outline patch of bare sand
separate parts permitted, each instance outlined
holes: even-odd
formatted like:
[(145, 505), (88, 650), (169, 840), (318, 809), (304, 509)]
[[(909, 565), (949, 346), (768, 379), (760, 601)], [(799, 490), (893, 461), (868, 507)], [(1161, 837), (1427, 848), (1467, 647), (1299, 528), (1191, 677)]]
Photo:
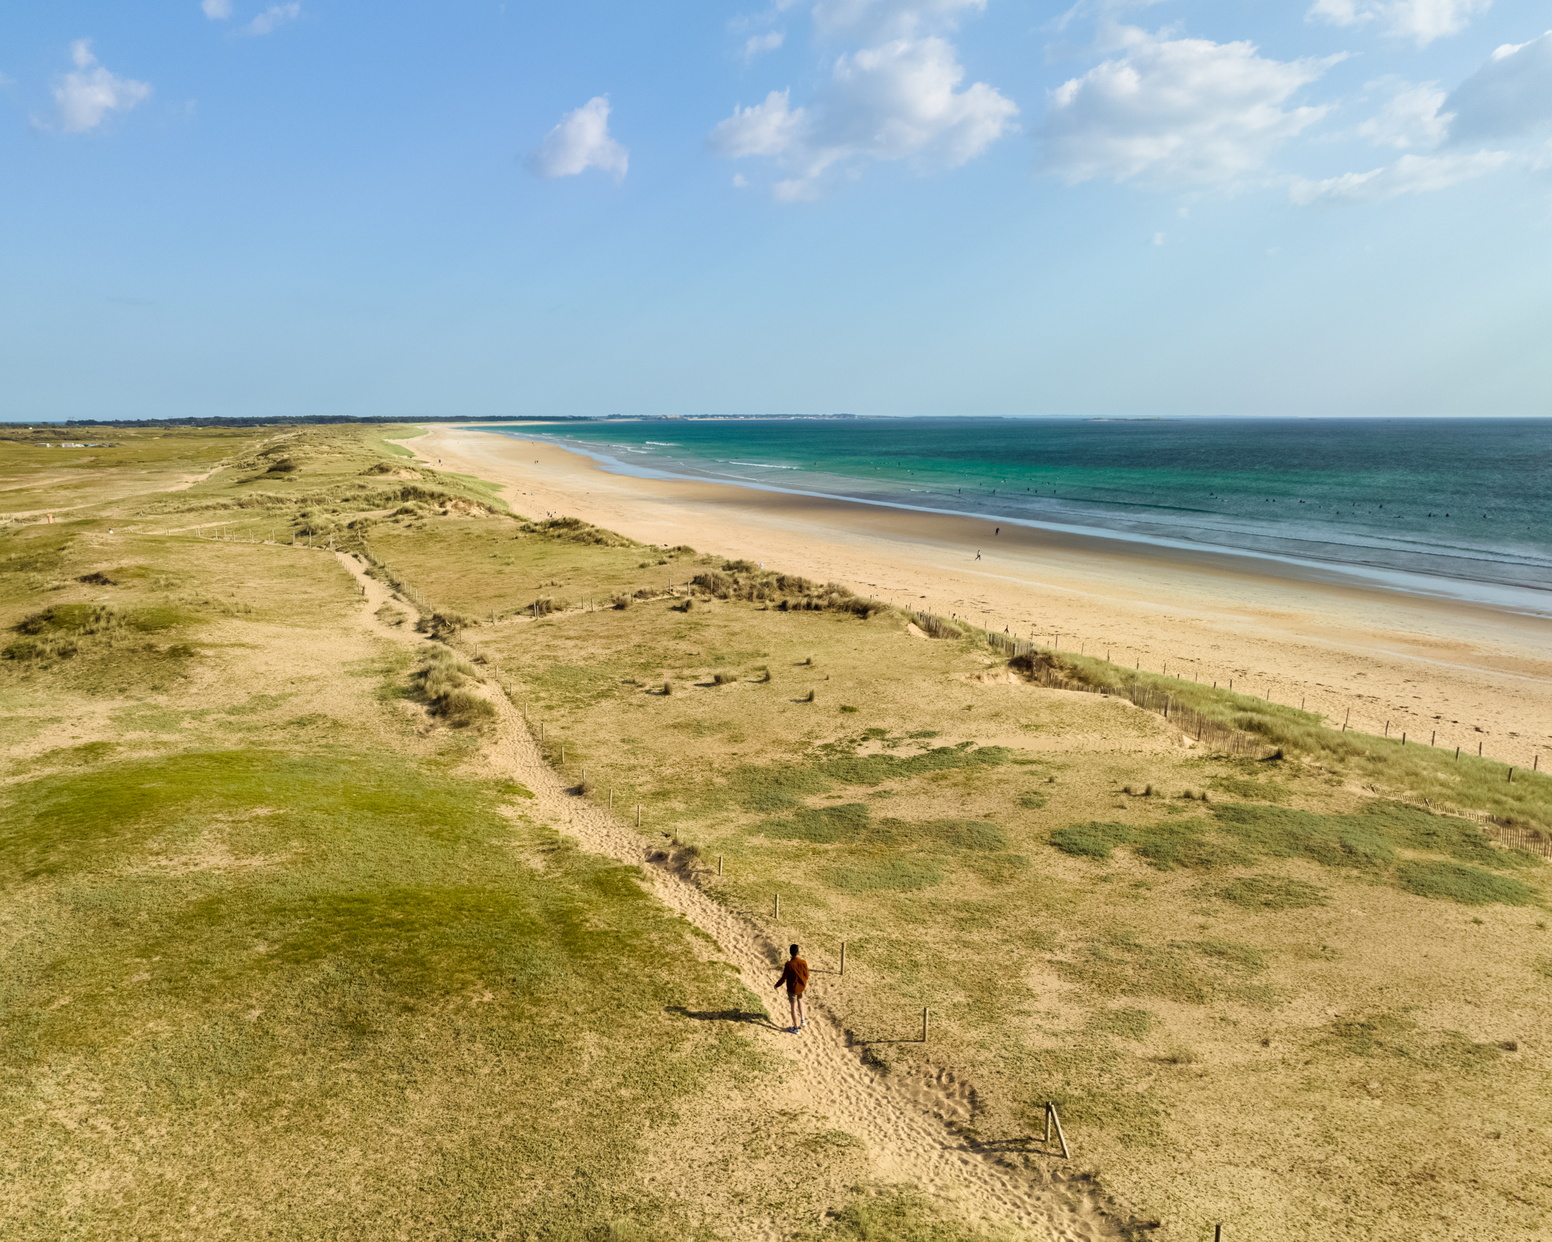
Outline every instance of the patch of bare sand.
[(551, 445), (462, 428), (437, 427), (404, 443), (429, 463), (501, 483), (516, 512), (563, 512), (651, 543), (689, 545), (719, 555), (763, 561), (809, 577), (840, 581), (893, 603), (925, 608), (1140, 666), (1297, 704), (1378, 734), (1382, 728), (1473, 750), (1481, 740), (1488, 755), (1524, 765), (1538, 752), (1552, 762), (1552, 622), (1491, 609), (1331, 583), (1258, 576), (1226, 558), (1177, 559), (1015, 527), (992, 537), (988, 522), (756, 491), (719, 483), (635, 478), (608, 472), (589, 459)]

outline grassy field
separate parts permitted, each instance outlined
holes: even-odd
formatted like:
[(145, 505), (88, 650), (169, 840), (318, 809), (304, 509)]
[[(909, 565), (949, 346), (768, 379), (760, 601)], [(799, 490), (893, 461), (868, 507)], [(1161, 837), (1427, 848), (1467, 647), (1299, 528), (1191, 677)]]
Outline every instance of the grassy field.
[[(271, 498), (261, 436), (206, 433), (172, 437), (124, 435), (112, 461), (76, 465), (88, 478), (44, 481), (50, 506), (69, 495), (80, 508), (6, 528), (0, 558), (3, 720), (10, 762), (0, 817), (0, 939), (8, 968), (0, 978), (0, 1237), (11, 1238), (736, 1238), (776, 1212), (811, 1236), (858, 1237), (878, 1215), (930, 1236), (930, 1211), (868, 1192), (862, 1157), (814, 1119), (781, 1110), (782, 1071), (735, 1025), (685, 1021), (674, 1014), (758, 1007), (702, 939), (644, 894), (630, 870), (578, 852), (533, 807), (529, 792), (491, 771), (478, 730), (453, 728), (429, 714), (408, 653), (359, 626), (360, 591), (332, 555), (305, 547), (307, 526), (324, 527), (337, 494), (380, 502), (381, 475), (359, 476), (386, 450), (321, 436)], [(28, 474), (53, 463), (41, 447), (0, 443), (12, 504), (28, 511)], [(424, 490), (467, 511), (481, 493), (452, 480)], [(252, 535), (273, 524), (279, 544), (215, 541), (190, 534)], [(177, 492), (157, 490), (215, 468), (211, 478)]]
[(925, 1100), (958, 1083), (961, 1137), (1038, 1168), (1044, 1103), (1058, 1103), (1078, 1165), (1181, 1242), (1223, 1220), (1238, 1239), (1533, 1237), (1549, 1213), (1551, 954), (1546, 863), (1487, 835), (1470, 813), (1490, 812), (1530, 835), (1552, 827), (1552, 781), (1442, 751), (1332, 729), (1304, 712), (1160, 678), (1181, 706), (1257, 742), (1255, 757), (1218, 754), (1123, 695), (1130, 674), (1098, 661), (1054, 656), (1039, 667), (1098, 693), (1043, 687), (973, 631), (931, 639), (907, 617), (833, 587), (509, 512), (491, 487), (419, 467), (376, 432), (334, 427), (291, 432), (136, 434), (101, 455), (0, 441), (0, 471), (16, 514), (81, 507), (7, 526), (0, 564), (6, 740), (16, 761), (0, 826), (4, 945), (5, 1234), (17, 1237), (285, 1237), (806, 1237), (943, 1240), (969, 1235), (910, 1192), (875, 1194), (865, 1150), (781, 1105), (783, 1069), (735, 1024), (673, 1021), (671, 1011), (753, 1007), (710, 946), (645, 896), (628, 871), (578, 852), (490, 762), (479, 722), (442, 709), (459, 683), (362, 627), (357, 587), (321, 544), (356, 550), (420, 605), (432, 630), (506, 689), (572, 782), (668, 847), (706, 890), (829, 968), (820, 991), (862, 1060)]

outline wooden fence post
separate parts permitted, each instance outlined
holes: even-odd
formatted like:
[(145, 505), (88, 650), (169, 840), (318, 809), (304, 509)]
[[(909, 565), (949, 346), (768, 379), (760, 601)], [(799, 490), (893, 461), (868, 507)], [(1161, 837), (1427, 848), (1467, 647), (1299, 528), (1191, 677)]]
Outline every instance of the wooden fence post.
[(839, 975), (844, 975), (846, 952), (846, 943), (843, 939), (840, 944)]
[(921, 1042), (925, 1043), (928, 1042), (929, 1028), (929, 1009), (924, 1007), (922, 1013), (922, 1029)]
[(640, 829), (642, 822), (642, 817), (641, 804), (636, 804), (636, 827)]

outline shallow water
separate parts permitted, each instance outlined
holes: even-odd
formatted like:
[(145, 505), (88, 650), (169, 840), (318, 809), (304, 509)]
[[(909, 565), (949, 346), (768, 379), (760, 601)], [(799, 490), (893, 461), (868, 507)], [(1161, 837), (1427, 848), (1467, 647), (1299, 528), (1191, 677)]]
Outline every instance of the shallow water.
[(936, 418), (728, 422), (603, 420), (548, 427), (485, 428), (551, 440), (633, 473), (715, 478), (751, 485), (987, 517), (1177, 547), (1222, 550), (1333, 569), (1386, 585), (1480, 600), (1537, 612), (1552, 609), (1552, 419), (1201, 419), (1137, 420)]

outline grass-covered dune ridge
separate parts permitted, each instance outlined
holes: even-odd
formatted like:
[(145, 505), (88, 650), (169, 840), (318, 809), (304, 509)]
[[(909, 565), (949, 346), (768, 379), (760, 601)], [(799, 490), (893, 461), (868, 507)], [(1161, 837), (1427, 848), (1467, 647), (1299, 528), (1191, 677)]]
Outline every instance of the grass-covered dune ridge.
[[(421, 464), (365, 427), (149, 436), (26, 499), (0, 537), (0, 617), (9, 642), (58, 635), (81, 644), (76, 654), (0, 661), (5, 737), (17, 761), (0, 814), (1, 938), (17, 967), (0, 987), (11, 1025), (0, 1043), (5, 1216), (18, 1236), (295, 1237), (743, 1238), (772, 1220), (787, 1238), (966, 1239), (986, 1232), (930, 1187), (878, 1192), (866, 1145), (790, 1102), (783, 1060), (750, 1037), (758, 1005), (700, 935), (645, 896), (629, 870), (579, 852), (494, 748), (517, 705), (575, 798), (614, 811), (675, 869), (780, 945), (796, 938), (816, 967), (816, 996), (872, 1071), (952, 1124), (954, 1141), (1041, 1175), (1091, 1174), (1167, 1239), (1329, 1237), (1409, 1241), (1430, 1231), (1532, 1237), (1547, 1214), (1549, 875), (1540, 855), (1485, 832), (1477, 814), (1546, 825), (1547, 778), (1330, 726), (1307, 712), (1050, 650), (1034, 677), (997, 636), (744, 562), (509, 510), (493, 487)], [(330, 545), (359, 553), (398, 597), (368, 611)], [(1244, 754), (1180, 727), (1176, 705), (1255, 743)], [(1047, 1101), (1060, 1107), (1073, 1164), (1038, 1143)], [(5, 467), (22, 484), (39, 456), (23, 444)], [(66, 631), (109, 607), (119, 622)]]

